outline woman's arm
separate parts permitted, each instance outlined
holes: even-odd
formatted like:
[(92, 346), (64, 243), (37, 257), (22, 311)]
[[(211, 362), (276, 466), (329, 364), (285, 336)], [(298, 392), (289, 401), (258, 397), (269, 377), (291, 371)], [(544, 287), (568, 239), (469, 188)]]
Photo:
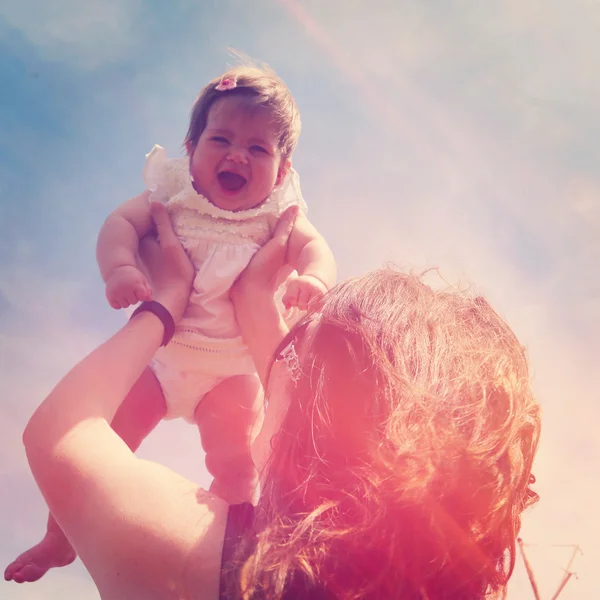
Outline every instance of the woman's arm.
[[(23, 437), (31, 469), (52, 513), (93, 577), (102, 596), (109, 598), (178, 598), (189, 595), (191, 588), (202, 590), (192, 597), (217, 599), (219, 563), (227, 509), (224, 503), (162, 466), (136, 458), (110, 427), (109, 423), (125, 395), (139, 376), (162, 341), (164, 330), (162, 323), (154, 314), (146, 312), (138, 315), (110, 339), (85, 358), (66, 375), (32, 416)], [(153, 208), (161, 245), (148, 241), (140, 249), (149, 260), (149, 270), (155, 285), (155, 297), (178, 321), (186, 306), (193, 274), (193, 269), (172, 231), (164, 207)]]
[(280, 218), (276, 226), (272, 239), (258, 251), (232, 287), (230, 294), (235, 309), (236, 317), (244, 338), (248, 346), (263, 386), (265, 385), (273, 354), (279, 343), (289, 330), (283, 319), (275, 302), (274, 295), (279, 282), (279, 272), (288, 262), (288, 243), (299, 209), (294, 206), (287, 209)]

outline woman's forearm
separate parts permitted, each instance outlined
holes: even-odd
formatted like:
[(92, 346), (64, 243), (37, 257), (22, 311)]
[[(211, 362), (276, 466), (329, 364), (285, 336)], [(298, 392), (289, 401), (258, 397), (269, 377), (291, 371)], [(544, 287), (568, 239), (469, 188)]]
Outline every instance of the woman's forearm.
[(288, 259), (290, 238), (298, 212), (298, 206), (287, 208), (277, 222), (273, 236), (255, 255), (230, 290), (230, 297), (233, 303), (237, 320), (256, 367), (259, 376), (264, 388), (275, 349), (289, 330), (274, 299), (274, 295), (278, 285), (282, 271), (290, 261)]
[(288, 333), (289, 329), (284, 321), (274, 298), (274, 292), (267, 287), (251, 281), (247, 281), (233, 288), (231, 297), (235, 308), (236, 317), (244, 339), (249, 349), (262, 384), (266, 385), (266, 380), (275, 349), (283, 337)]
[(110, 423), (122, 401), (149, 362), (162, 341), (164, 328), (158, 317), (148, 311), (138, 315), (113, 336), (81, 361), (61, 380), (32, 416), (25, 430), (23, 438), (29, 460), (33, 471), (60, 454), (60, 442), (77, 428), (92, 420), (101, 419)]

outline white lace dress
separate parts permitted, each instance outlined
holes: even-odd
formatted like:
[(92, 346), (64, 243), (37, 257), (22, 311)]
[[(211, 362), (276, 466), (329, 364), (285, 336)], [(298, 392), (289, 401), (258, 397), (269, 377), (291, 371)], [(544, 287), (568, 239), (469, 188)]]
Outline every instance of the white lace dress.
[(156, 145), (147, 156), (143, 177), (146, 186), (151, 191), (150, 200), (166, 203), (175, 232), (193, 262), (196, 272), (189, 304), (169, 345), (159, 350), (151, 365), (161, 384), (168, 407), (167, 418), (181, 417), (193, 422), (193, 413), (202, 396), (220, 381), (233, 375), (255, 373), (254, 364), (242, 339), (229, 296), (230, 287), (258, 249), (270, 239), (278, 218), (287, 207), (297, 205), (305, 212), (306, 205), (302, 197), (297, 173), (291, 169), (285, 180), (262, 205), (256, 208), (235, 212), (218, 208), (194, 190), (189, 173), (189, 161), (188, 157), (169, 159), (164, 148)]

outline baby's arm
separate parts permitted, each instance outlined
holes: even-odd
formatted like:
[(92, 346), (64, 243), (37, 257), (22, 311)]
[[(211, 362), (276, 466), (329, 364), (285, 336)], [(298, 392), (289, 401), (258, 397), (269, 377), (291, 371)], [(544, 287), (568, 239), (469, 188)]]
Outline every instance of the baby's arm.
[(140, 301), (151, 299), (151, 288), (146, 278), (138, 268), (137, 259), (139, 240), (152, 230), (153, 226), (150, 210), (149, 196), (151, 192), (147, 191), (123, 203), (108, 216), (100, 231), (97, 242), (97, 259), (102, 277), (106, 284), (106, 297), (113, 308), (125, 308)]
[(283, 300), (285, 307), (296, 306), (301, 309), (306, 309), (309, 303), (322, 295), (336, 283), (336, 267), (333, 255), (328, 245), (323, 237), (311, 223), (303, 213), (299, 213), (296, 219), (294, 227), (289, 239), (288, 256), (289, 263), (298, 273), (298, 277), (290, 282)]

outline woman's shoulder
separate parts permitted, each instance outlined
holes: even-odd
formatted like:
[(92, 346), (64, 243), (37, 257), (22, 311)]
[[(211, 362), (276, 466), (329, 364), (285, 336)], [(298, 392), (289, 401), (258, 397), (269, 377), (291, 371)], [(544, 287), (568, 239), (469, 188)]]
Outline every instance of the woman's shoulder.
[(160, 464), (140, 459), (125, 449), (122, 441), (114, 436), (106, 438), (106, 422), (98, 419), (70, 435), (69, 444), (75, 448), (103, 447), (101, 453), (70, 450), (75, 455), (66, 474), (60, 471), (60, 477), (76, 477), (76, 483), (67, 503), (57, 491), (52, 506), (60, 511), (61, 525), (68, 531), (78, 554), (97, 585), (102, 598), (156, 599), (185, 598), (196, 600), (218, 600), (220, 562), (228, 508), (224, 501), (200, 488), (193, 482)]
[(182, 586), (186, 593), (183, 597), (192, 600), (217, 600), (219, 596), (220, 577), (225, 534), (228, 521), (228, 507), (226, 503), (203, 489), (197, 488), (193, 496), (182, 498), (182, 502), (188, 506), (181, 506), (185, 513), (180, 516), (179, 526), (188, 528), (188, 540), (191, 545), (189, 552), (182, 567)]
[[(120, 516), (120, 525), (116, 528), (122, 535), (116, 535), (110, 558), (101, 569), (106, 570), (107, 562), (117, 576), (95, 578), (97, 582), (103, 580), (102, 597), (118, 597), (156, 599), (218, 600), (219, 578), (222, 549), (227, 518), (227, 505), (223, 500), (200, 488), (193, 482), (156, 463), (142, 461), (137, 463), (136, 473), (132, 473), (132, 479), (137, 479), (140, 501), (134, 498), (131, 509)], [(141, 502), (142, 495), (146, 498), (146, 503)]]

